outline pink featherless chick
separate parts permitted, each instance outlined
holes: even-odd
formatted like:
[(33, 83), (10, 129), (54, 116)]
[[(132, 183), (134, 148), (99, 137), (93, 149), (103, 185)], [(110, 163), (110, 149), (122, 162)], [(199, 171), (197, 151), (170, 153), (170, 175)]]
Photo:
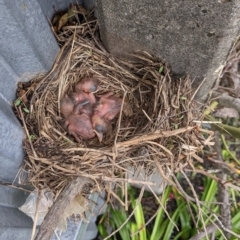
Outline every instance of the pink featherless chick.
[(73, 114), (68, 117), (65, 123), (65, 126), (70, 134), (74, 137), (77, 142), (79, 142), (82, 140), (80, 139), (86, 140), (90, 139), (96, 136), (95, 132), (93, 130), (91, 119), (88, 115), (84, 114), (79, 115), (77, 114)]
[(98, 83), (96, 79), (94, 78), (85, 78), (83, 79), (75, 85), (75, 93), (74, 97), (77, 103), (78, 102), (84, 100), (82, 99), (87, 99), (91, 104), (95, 104), (96, 103), (96, 99), (93, 93), (95, 93), (98, 89)]
[(94, 115), (96, 115), (100, 117), (103, 117), (107, 120), (112, 120), (117, 116), (121, 109), (122, 101), (122, 99), (112, 94), (114, 93), (110, 92), (99, 96), (100, 98), (99, 102), (95, 105), (94, 111)]
[(79, 90), (89, 93), (95, 93), (98, 89), (98, 83), (97, 79), (93, 78), (84, 78), (76, 84), (75, 89), (75, 90)]
[(93, 115), (92, 118), (93, 130), (96, 134), (99, 141), (100, 142), (102, 142), (103, 138), (103, 135), (108, 134), (110, 134), (112, 131), (112, 127), (111, 122), (107, 120), (96, 115)]
[(60, 111), (65, 118), (66, 118), (73, 113), (74, 107), (74, 99), (73, 99), (67, 94), (65, 94), (61, 100), (60, 103)]
[(116, 96), (114, 96), (112, 92), (110, 92), (99, 96), (100, 97), (99, 102), (95, 104), (94, 113), (92, 118), (93, 128), (100, 142), (102, 141), (104, 133), (105, 134), (109, 134), (112, 130), (111, 122), (110, 121), (114, 119), (119, 113), (121, 109), (122, 99)]

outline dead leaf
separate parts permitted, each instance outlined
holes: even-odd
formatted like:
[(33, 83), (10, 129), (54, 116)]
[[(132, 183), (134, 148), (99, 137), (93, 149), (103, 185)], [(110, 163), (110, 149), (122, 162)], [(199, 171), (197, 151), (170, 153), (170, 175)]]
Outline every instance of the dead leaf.
[(52, 21), (52, 25), (55, 26), (57, 25), (60, 19), (63, 15), (63, 12), (61, 12), (56, 14), (55, 14)]
[(73, 215), (82, 215), (87, 209), (88, 211), (88, 200), (80, 194), (78, 194), (74, 200), (68, 205), (63, 214), (60, 220), (59, 219), (58, 229), (62, 231), (65, 231), (67, 226), (67, 219), (71, 217)]
[(55, 26), (54, 25), (53, 30), (56, 34), (58, 30), (58, 28), (59, 27)]
[(75, 17), (77, 16), (74, 16), (78, 14), (75, 14), (76, 10), (76, 7), (72, 4), (70, 4), (68, 12), (68, 22), (71, 24), (73, 24), (74, 18)]
[(62, 28), (62, 27), (66, 25), (68, 21), (68, 13), (65, 13), (59, 20), (58, 24), (58, 28), (57, 28), (59, 32)]
[(23, 83), (19, 82), (18, 84), (18, 88), (23, 88)]
[(87, 11), (83, 6), (79, 5), (77, 7), (78, 13), (82, 15), (86, 15), (87, 13)]
[(23, 99), (22, 100), (25, 104), (28, 103), (28, 100), (26, 96), (26, 91), (22, 89), (20, 89), (18, 94), (19, 98)]

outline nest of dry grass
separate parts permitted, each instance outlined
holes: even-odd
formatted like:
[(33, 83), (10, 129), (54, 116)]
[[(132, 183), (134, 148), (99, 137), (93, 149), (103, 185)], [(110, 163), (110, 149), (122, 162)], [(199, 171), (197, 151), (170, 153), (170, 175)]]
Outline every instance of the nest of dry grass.
[[(128, 172), (128, 166), (140, 167), (145, 168), (147, 173), (158, 171), (165, 179), (170, 181), (170, 176), (187, 166), (193, 167), (195, 161), (203, 161), (199, 155), (204, 146), (208, 145), (211, 138), (208, 132), (204, 131), (195, 122), (201, 120), (201, 106), (194, 101), (195, 92), (191, 88), (191, 82), (189, 78), (181, 79), (172, 78), (170, 69), (153, 56), (146, 52), (133, 53), (133, 59), (129, 61), (117, 58), (109, 54), (103, 47), (99, 38), (97, 21), (91, 12), (85, 16), (81, 25), (64, 27), (57, 37), (62, 48), (49, 74), (39, 76), (25, 85), (20, 84), (20, 97), (23, 103), (16, 108), (24, 126), (27, 136), (24, 142), (24, 146), (27, 154), (24, 167), (28, 172), (29, 181), (38, 189), (48, 188), (55, 193), (63, 189), (73, 176), (84, 176), (94, 180), (98, 189), (102, 189), (108, 183), (114, 182), (131, 181), (124, 178), (124, 173)], [(66, 92), (72, 91), (73, 87), (82, 77), (97, 77), (101, 89), (99, 93), (111, 91), (125, 100), (119, 116), (113, 123), (113, 133), (100, 144), (96, 138), (78, 143), (63, 128), (63, 120), (59, 110), (60, 100)], [(23, 107), (29, 111), (22, 111)]]

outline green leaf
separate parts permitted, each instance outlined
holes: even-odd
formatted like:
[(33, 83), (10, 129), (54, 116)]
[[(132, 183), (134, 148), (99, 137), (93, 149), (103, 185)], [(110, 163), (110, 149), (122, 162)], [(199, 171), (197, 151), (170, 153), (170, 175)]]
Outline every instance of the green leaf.
[(37, 138), (37, 136), (35, 135), (30, 135), (29, 138), (30, 142), (31, 141)]
[(23, 108), (23, 110), (27, 113), (31, 112), (26, 108)]
[[(108, 235), (106, 228), (103, 224), (98, 224), (98, 229), (99, 233), (102, 238), (106, 238)], [(111, 238), (109, 239), (111, 240)]]
[[(217, 191), (217, 183), (216, 181), (211, 179), (211, 183), (208, 190), (203, 190), (208, 192), (207, 193), (205, 200), (204, 198), (203, 201), (207, 202), (205, 203), (210, 203), (213, 202), (214, 199)], [(207, 205), (209, 204), (205, 204)]]
[(204, 110), (204, 114), (205, 116), (210, 114), (211, 112), (215, 110), (219, 103), (216, 101), (212, 101), (210, 105), (210, 107), (208, 107), (208, 108)]
[(181, 96), (180, 99), (183, 100), (187, 100), (187, 97), (183, 96)]
[(232, 203), (236, 211), (237, 210), (238, 210), (237, 200), (236, 196), (237, 198), (236, 193), (231, 187), (230, 189), (230, 193), (231, 191), (230, 198), (232, 199)]
[(159, 69), (159, 73), (162, 73), (164, 68), (163, 67), (162, 65)]
[[(162, 228), (163, 230), (163, 219), (164, 209), (162, 208), (161, 207), (158, 211), (158, 213), (155, 220), (153, 230), (151, 235), (150, 240), (160, 239), (161, 231)], [(172, 188), (171, 186), (168, 186), (165, 190), (162, 196), (161, 202), (163, 206), (166, 206), (167, 201)]]
[[(126, 212), (116, 210), (112, 210), (111, 213), (112, 217), (112, 221), (113, 221), (116, 227), (116, 229), (120, 228), (125, 221), (126, 221), (127, 217), (125, 213)], [(122, 239), (131, 240), (130, 237), (130, 232), (127, 230), (130, 229), (130, 222), (127, 222), (119, 231), (119, 233)]]
[(21, 99), (19, 98), (15, 101), (14, 105), (15, 103), (15, 106), (19, 106), (21, 102)]
[[(136, 232), (137, 232), (138, 228), (136, 223), (131, 223), (130, 229), (131, 233), (132, 234)], [(138, 240), (138, 235), (137, 234), (133, 236), (132, 236), (131, 240)]]
[[(191, 215), (189, 214), (189, 210), (188, 210), (186, 202), (176, 189), (173, 188), (173, 192), (178, 206), (183, 202), (185, 203), (185, 205), (182, 210), (181, 210), (179, 214), (180, 220), (181, 226), (180, 224), (180, 229), (182, 229), (177, 236), (181, 236), (182, 239), (188, 239), (190, 238), (191, 230)], [(188, 228), (188, 232), (187, 230)], [(176, 239), (178, 239), (177, 237)]]
[[(231, 157), (234, 161), (240, 165), (240, 162), (236, 157), (232, 151), (230, 151), (227, 143), (225, 139), (225, 137), (222, 133), (221, 135), (221, 139), (224, 146), (229, 155), (229, 157)], [(240, 138), (240, 128), (238, 128), (238, 132), (239, 136), (235, 136), (236, 138)], [(237, 134), (237, 129), (236, 132)], [(228, 127), (230, 127), (229, 125)]]
[[(217, 123), (219, 124), (209, 122), (211, 125), (212, 130), (216, 131), (217, 129), (222, 135), (222, 133), (227, 134), (225, 133), (229, 134), (229, 135), (234, 137), (240, 139), (240, 129), (239, 127), (235, 127), (220, 123)], [(212, 115), (208, 115), (206, 116), (205, 114), (206, 119), (209, 121), (216, 122), (216, 119), (211, 116)]]
[(134, 206), (135, 208), (136, 206), (134, 214), (138, 229), (141, 231), (139, 231), (140, 239), (141, 240), (146, 240), (146, 228), (142, 226), (146, 225), (145, 224), (145, 221), (142, 207), (141, 203), (136, 203), (136, 200), (133, 201), (135, 201)]
[(240, 211), (233, 217), (231, 223), (232, 221), (232, 227), (238, 229), (240, 229)]
[(162, 239), (163, 236), (165, 232), (168, 225), (169, 225), (170, 221), (169, 219), (165, 219), (161, 225), (157, 230), (158, 231), (153, 232), (151, 235), (151, 236), (150, 240), (155, 240)]
[(172, 234), (175, 227), (176, 226), (172, 223), (177, 223), (179, 218), (179, 214), (182, 210), (184, 206), (185, 208), (185, 204), (183, 201), (177, 208), (174, 212), (171, 218), (172, 221), (170, 223), (170, 220), (164, 235), (163, 240), (169, 240)]
[(178, 240), (179, 238), (183, 239), (187, 239), (191, 238), (189, 237), (191, 233), (191, 226), (187, 226), (181, 230), (174, 238), (173, 240)]
[(222, 152), (222, 157), (226, 160), (228, 160), (229, 154), (227, 150), (223, 149)]

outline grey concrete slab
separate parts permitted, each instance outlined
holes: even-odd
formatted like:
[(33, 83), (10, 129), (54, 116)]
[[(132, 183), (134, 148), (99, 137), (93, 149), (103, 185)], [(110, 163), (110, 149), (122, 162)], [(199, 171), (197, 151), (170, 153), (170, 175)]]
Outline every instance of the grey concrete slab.
[(19, 210), (15, 208), (0, 206), (0, 220), (1, 218), (0, 226), (3, 227), (7, 227), (16, 228), (20, 227), (25, 228), (31, 228), (32, 226), (32, 219)]
[(8, 102), (7, 102), (0, 93), (0, 180), (3, 181), (12, 182), (17, 174), (21, 165), (24, 154), (22, 146), (22, 140), (24, 136), (23, 130), (15, 116)]
[(20, 190), (16, 188), (5, 186), (1, 186), (0, 184), (0, 206), (4, 206), (8, 207), (17, 208), (23, 205), (26, 199), (29, 194), (29, 192), (26, 192), (22, 190)]
[[(51, 1), (45, 0), (30, 0), (8, 1), (0, 0), (0, 19), (1, 23), (0, 28), (1, 33), (0, 38), (0, 181), (12, 182), (15, 178), (21, 165), (24, 154), (22, 146), (22, 140), (24, 136), (23, 130), (15, 116), (11, 108), (11, 102), (15, 100), (18, 81), (27, 81), (37, 74), (49, 71), (59, 50), (58, 45), (52, 32), (47, 18), (51, 19), (56, 9), (57, 10), (67, 9), (70, 2), (76, 3), (76, 1), (64, 0), (55, 0)], [(11, 239), (25, 240), (30, 239), (32, 228), (32, 220), (16, 208), (25, 202), (27, 193), (8, 187), (0, 186), (0, 240), (13, 240)], [(84, 2), (89, 8), (93, 6), (94, 0)], [(75, 231), (75, 236), (71, 235), (68, 239), (75, 239), (79, 231)], [(85, 234), (86, 228), (82, 233), (82, 240), (90, 234)], [(81, 4), (83, 1), (77, 1)]]
[(154, 0), (150, 1), (146, 0), (124, 0), (120, 1), (102, 0), (97, 0), (97, 10), (100, 26), (101, 37), (107, 49), (114, 54), (120, 56), (128, 57), (129, 53), (140, 50), (145, 50), (155, 55), (167, 63), (171, 65), (173, 72), (178, 75), (190, 74), (191, 78), (197, 78), (196, 85), (199, 85), (202, 79), (207, 78), (199, 95), (203, 96), (209, 91), (218, 75), (216, 71), (225, 61), (232, 45), (240, 31), (240, 20), (239, 16), (240, 8), (240, 0), (224, 1), (218, 1), (200, 0), (196, 1), (188, 0), (181, 1), (171, 0), (163, 0), (165, 1)]
[[(14, 71), (10, 65), (8, 63), (1, 55), (1, 52), (0, 55), (0, 93), (9, 103), (9, 105), (11, 101), (16, 98), (16, 92), (18, 76)], [(3, 95), (4, 93), (4, 97)]]
[(29, 240), (31, 239), (31, 235), (32, 229), (30, 228), (20, 228), (22, 229), (17, 228), (5, 227), (0, 227), (0, 240)]
[(38, 2), (29, 0), (26, 1), (20, 0), (16, 2), (0, 0), (0, 19), (1, 23), (0, 28), (1, 33), (0, 38), (0, 72), (2, 72), (0, 77), (0, 91), (9, 101), (14, 100), (16, 88), (16, 80), (27, 81), (40, 72), (46, 72), (50, 70), (54, 60), (59, 50), (59, 48), (54, 36), (49, 26), (49, 24)]
[[(131, 166), (129, 166), (128, 169), (129, 170), (127, 174), (128, 179), (132, 179), (136, 180), (140, 182), (146, 181), (147, 182), (151, 182), (155, 184), (156, 185), (152, 185), (150, 189), (149, 186), (146, 186), (145, 190), (150, 192), (155, 191), (153, 192), (157, 195), (161, 195), (161, 194), (164, 190), (167, 184), (167, 183), (164, 179), (160, 174), (159, 172), (155, 172), (151, 174), (147, 174), (146, 170), (141, 168), (135, 169)], [(137, 188), (141, 189), (143, 186), (143, 184), (137, 183), (132, 183), (131, 185)]]

